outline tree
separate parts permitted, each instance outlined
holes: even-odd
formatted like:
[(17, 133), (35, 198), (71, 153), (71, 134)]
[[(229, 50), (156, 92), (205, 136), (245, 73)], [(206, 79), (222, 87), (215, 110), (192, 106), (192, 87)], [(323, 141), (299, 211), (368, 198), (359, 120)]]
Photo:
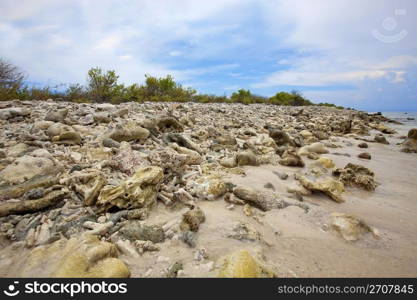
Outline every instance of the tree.
[(253, 103), (252, 95), (250, 91), (249, 90), (239, 89), (238, 91), (233, 93), (231, 96), (231, 101), (234, 103), (239, 103), (248, 104)]
[(25, 76), (23, 71), (22, 71), (16, 66), (5, 60), (0, 58), (0, 100), (9, 100), (10, 98), (17, 97), (18, 92), (22, 87)]
[(91, 68), (88, 72), (88, 89), (89, 95), (92, 101), (101, 103), (104, 102), (111, 102), (116, 95), (119, 89), (120, 89), (117, 83), (119, 77), (114, 70), (110, 70), (104, 73), (101, 68), (97, 67), (95, 68)]

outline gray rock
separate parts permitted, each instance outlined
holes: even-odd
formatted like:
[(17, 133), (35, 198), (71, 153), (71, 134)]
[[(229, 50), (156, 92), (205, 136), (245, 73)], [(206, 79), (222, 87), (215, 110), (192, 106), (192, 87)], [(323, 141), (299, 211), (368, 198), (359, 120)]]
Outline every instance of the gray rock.
[(110, 138), (107, 138), (103, 139), (102, 145), (105, 147), (114, 148), (120, 148), (120, 143)]
[(162, 227), (157, 225), (146, 225), (139, 221), (129, 221), (125, 226), (120, 229), (119, 233), (123, 236), (127, 238), (132, 241), (138, 240), (151, 241), (155, 243), (163, 242), (165, 239), (165, 235), (164, 231)]

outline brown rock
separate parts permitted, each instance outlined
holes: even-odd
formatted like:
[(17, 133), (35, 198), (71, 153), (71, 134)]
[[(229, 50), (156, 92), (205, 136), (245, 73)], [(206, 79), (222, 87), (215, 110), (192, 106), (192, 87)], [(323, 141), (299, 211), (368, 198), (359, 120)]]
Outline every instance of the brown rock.
[(359, 158), (366, 159), (370, 160), (371, 159), (371, 155), (369, 153), (365, 152), (361, 153), (358, 155)]

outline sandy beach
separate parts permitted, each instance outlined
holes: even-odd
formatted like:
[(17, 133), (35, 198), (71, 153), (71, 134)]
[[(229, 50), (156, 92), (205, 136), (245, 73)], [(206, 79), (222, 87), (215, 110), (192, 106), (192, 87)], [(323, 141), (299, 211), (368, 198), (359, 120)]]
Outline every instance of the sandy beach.
[[(381, 115), (322, 107), (283, 107), (260, 105), (129, 103), (120, 105), (14, 101), (2, 103), (0, 176), (1, 202), (0, 277), (85, 277), (219, 277), (417, 277), (417, 189), (415, 182), (417, 154), (402, 152), (411, 127), (390, 122)], [(348, 173), (348, 163), (365, 167), (366, 174)], [(247, 266), (256, 265), (245, 275), (238, 272), (241, 261)], [(321, 180), (331, 180), (333, 190), (317, 187)], [(362, 152), (370, 153), (371, 159), (358, 158)], [(376, 142), (375, 136), (383, 136), (387, 142)], [(93, 121), (85, 121), (90, 113)], [(365, 142), (368, 148), (358, 148)], [(315, 185), (309, 186), (304, 179)]]

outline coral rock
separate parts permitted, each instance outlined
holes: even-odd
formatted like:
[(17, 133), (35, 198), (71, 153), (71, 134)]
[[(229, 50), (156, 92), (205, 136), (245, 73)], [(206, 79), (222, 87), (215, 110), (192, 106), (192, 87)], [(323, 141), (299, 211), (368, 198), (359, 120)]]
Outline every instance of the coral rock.
[(132, 176), (118, 186), (115, 187), (107, 186), (102, 189), (97, 200), (97, 205), (101, 211), (106, 211), (112, 207), (116, 207), (122, 209), (127, 209), (149, 207), (155, 203), (159, 186), (163, 179), (164, 176), (162, 168), (151, 166), (150, 167), (146, 167), (139, 170)]

